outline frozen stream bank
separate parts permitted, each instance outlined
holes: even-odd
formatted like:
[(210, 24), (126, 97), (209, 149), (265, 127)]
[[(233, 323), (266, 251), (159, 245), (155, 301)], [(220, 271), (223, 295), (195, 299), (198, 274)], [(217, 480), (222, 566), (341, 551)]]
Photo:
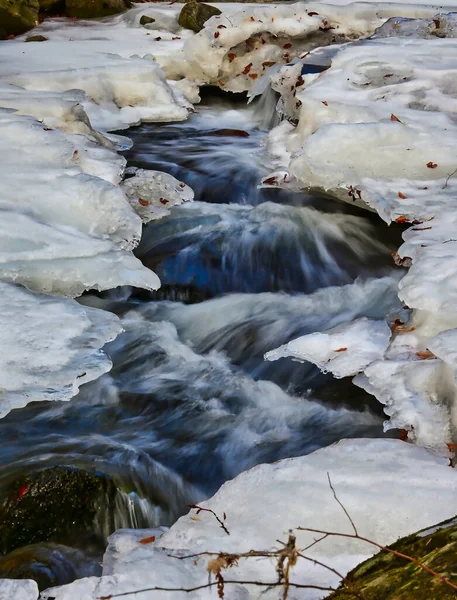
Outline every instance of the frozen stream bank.
[[(30, 47), (19, 38), (1, 45), (6, 57), (0, 69), (3, 240), (0, 259), (5, 357), (2, 364), (1, 479), (7, 514), (32, 522), (36, 512), (26, 510), (42, 479), (34, 474), (58, 464), (62, 481), (79, 471), (102, 478), (103, 501), (90, 527), (31, 541), (59, 543), (60, 548), (39, 550), (55, 561), (57, 551), (80, 571), (55, 576), (58, 584), (82, 575), (96, 575), (42, 594), (43, 598), (94, 598), (145, 587), (196, 586), (207, 578), (204, 564), (188, 566), (168, 557), (167, 550), (188, 551), (272, 547), (290, 526), (315, 524), (318, 517), (343, 527), (342, 516), (332, 504), (325, 474), (329, 471), (363, 531), (383, 543), (454, 514), (455, 476), (446, 459), (382, 435), (380, 405), (349, 381), (350, 376), (387, 406), (391, 426), (407, 430), (409, 439), (448, 454), (454, 441), (452, 237), (453, 90), (446, 78), (453, 71), (453, 17), (435, 17), (436, 8), (401, 5), (312, 5), (232, 7), (195, 36), (176, 27), (176, 7), (140, 7), (112, 20), (80, 24), (52, 20), (40, 26), (50, 40)], [(281, 123), (257, 103), (248, 108), (206, 105), (188, 120), (202, 84), (256, 94), (271, 86), (280, 96)], [(208, 504), (228, 515), (230, 541), (205, 518), (186, 515), (153, 544), (157, 530), (115, 534), (105, 558), (102, 579), (94, 565), (106, 535), (117, 528), (168, 525), (240, 472)], [(314, 551), (346, 571), (368, 553), (358, 546), (325, 544)], [(414, 223), (396, 257), (397, 265), (413, 266), (398, 287), (402, 272), (390, 262), (405, 223)], [(435, 47), (445, 58), (419, 77), (418, 65), (427, 50)], [(295, 575), (319, 585), (334, 585), (327, 575), (305, 568)], [(165, 123), (129, 131), (135, 146), (118, 131), (143, 120)], [(258, 598), (260, 591), (235, 585), (232, 598)], [(177, 179), (128, 170), (125, 155), (132, 166), (163, 171)], [(399, 225), (391, 229), (363, 209), (368, 206)], [(249, 577), (268, 578), (268, 563), (252, 567)], [(157, 18), (153, 28), (138, 25), (142, 13)], [(381, 26), (376, 39), (357, 43)], [(363, 438), (324, 448), (341, 438)], [(208, 597), (209, 590), (193, 593), (194, 598)], [(247, 577), (242, 565), (233, 576)], [(72, 542), (83, 555), (68, 552)], [(328, 70), (308, 68), (313, 61)], [(396, 65), (399, 48), (404, 62)]]

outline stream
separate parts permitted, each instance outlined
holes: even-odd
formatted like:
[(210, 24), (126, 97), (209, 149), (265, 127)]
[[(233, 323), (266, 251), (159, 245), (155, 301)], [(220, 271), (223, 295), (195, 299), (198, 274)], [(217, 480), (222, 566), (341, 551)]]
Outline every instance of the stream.
[[(16, 543), (1, 550), (9, 555), (0, 559), (0, 577), (34, 577), (42, 587), (67, 583), (75, 578), (100, 573), (100, 562), (108, 535), (118, 528), (171, 526), (192, 504), (211, 496), (224, 482), (256, 464), (303, 455), (347, 437), (382, 437), (383, 413), (376, 400), (347, 380), (322, 374), (314, 366), (284, 359), (272, 363), (263, 361), (264, 353), (301, 335), (328, 328), (360, 316), (382, 318), (396, 300), (396, 280), (391, 254), (399, 246), (400, 228), (386, 226), (376, 215), (327, 199), (282, 190), (257, 188), (261, 178), (272, 168), (262, 142), (268, 128), (275, 120), (272, 98), (247, 106), (244, 99), (207, 92), (195, 115), (183, 123), (142, 125), (127, 132), (135, 144), (125, 153), (129, 166), (166, 171), (193, 187), (196, 202), (173, 208), (170, 216), (146, 225), (136, 255), (162, 279), (162, 288), (156, 292), (124, 288), (81, 297), (80, 302), (115, 312), (122, 320), (125, 332), (105, 348), (115, 364), (111, 372), (83, 388), (71, 402), (33, 403), (0, 420), (0, 500), (21, 499), (31, 484), (18, 483), (38, 472), (56, 466), (68, 468), (65, 478), (80, 469), (104, 481), (102, 510), (89, 524), (72, 522), (44, 539), (34, 530), (26, 549)], [(46, 498), (71, 513), (52, 484), (46, 484), (53, 495)], [(15, 512), (18, 521), (33, 517)], [(71, 503), (71, 491), (62, 494)]]

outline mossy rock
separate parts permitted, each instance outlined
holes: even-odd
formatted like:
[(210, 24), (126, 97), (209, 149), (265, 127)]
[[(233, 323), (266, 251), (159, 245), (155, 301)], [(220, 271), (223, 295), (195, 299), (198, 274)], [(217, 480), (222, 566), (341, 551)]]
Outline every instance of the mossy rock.
[(146, 15), (142, 15), (139, 22), (142, 26), (156, 22), (155, 21), (155, 19)]
[(191, 30), (197, 33), (202, 30), (206, 21), (213, 16), (221, 14), (221, 11), (217, 8), (211, 5), (191, 0), (184, 5), (179, 15), (178, 20), (179, 25), (183, 28)]
[(47, 41), (48, 39), (48, 38), (42, 35), (31, 35), (33, 36), (28, 36), (25, 41), (26, 42), (40, 42)]
[[(409, 560), (382, 551), (355, 568), (346, 577), (354, 589), (360, 591), (360, 597), (350, 593), (348, 585), (343, 585), (326, 600), (360, 600), (361, 596), (366, 600), (457, 600), (457, 591)], [(429, 529), (401, 539), (389, 547), (413, 558), (435, 571), (457, 585), (457, 517)]]
[(66, 0), (66, 14), (70, 17), (74, 17), (83, 19), (100, 18), (123, 12), (132, 5), (129, 0)]
[(0, 505), (0, 554), (6, 554), (17, 548), (31, 544), (52, 541), (74, 545), (76, 540), (92, 540), (95, 519), (109, 507), (116, 492), (115, 484), (101, 474), (87, 472), (79, 469), (66, 467), (52, 467), (24, 477), (9, 485), (7, 490), (2, 490), (2, 501)]
[(38, 13), (39, 7), (38, 0), (0, 0), (0, 29), (3, 39), (11, 35), (17, 35), (26, 32), (35, 26), (38, 21)]

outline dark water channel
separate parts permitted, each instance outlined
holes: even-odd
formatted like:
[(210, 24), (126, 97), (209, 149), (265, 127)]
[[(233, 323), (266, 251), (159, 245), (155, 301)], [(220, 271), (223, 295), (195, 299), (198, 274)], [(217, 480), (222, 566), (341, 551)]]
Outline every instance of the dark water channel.
[(170, 216), (147, 226), (136, 255), (160, 276), (164, 287), (153, 295), (140, 290), (121, 289), (97, 296), (87, 296), (81, 301), (115, 311), (122, 319), (126, 331), (106, 348), (114, 363), (113, 371), (85, 387), (70, 403), (37, 403), (13, 412), (0, 422), (0, 491), (2, 528), (21, 533), (0, 539), (0, 551), (8, 557), (0, 559), (0, 576), (37, 578), (42, 588), (98, 572), (106, 536), (118, 527), (170, 526), (192, 503), (212, 495), (224, 481), (259, 463), (302, 455), (346, 437), (382, 436), (382, 411), (374, 399), (348, 382), (320, 374), (313, 366), (284, 359), (270, 364), (262, 359), (265, 352), (300, 335), (327, 328), (360, 316), (381, 317), (396, 303), (391, 253), (399, 244), (399, 231), (385, 227), (375, 216), (331, 200), (277, 190), (258, 190), (257, 185), (270, 166), (262, 144), (272, 107), (259, 105), (250, 108), (229, 98), (209, 97), (187, 123), (142, 126), (129, 131), (134, 147), (125, 154), (131, 166), (167, 171), (194, 188), (196, 202), (173, 209)]

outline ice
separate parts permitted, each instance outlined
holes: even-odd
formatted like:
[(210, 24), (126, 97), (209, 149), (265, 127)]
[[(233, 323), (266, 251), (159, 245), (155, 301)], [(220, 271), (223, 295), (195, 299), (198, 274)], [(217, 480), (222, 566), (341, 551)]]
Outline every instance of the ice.
[[(112, 536), (104, 560), (104, 577), (87, 579), (43, 592), (44, 599), (69, 600), (75, 597), (91, 600), (112, 593), (128, 592), (155, 586), (185, 588), (207, 583), (206, 559), (179, 560), (166, 555), (180, 556), (205, 551), (246, 552), (250, 550), (269, 550), (281, 547), (276, 540), (287, 541), (288, 529), (300, 526), (352, 533), (351, 525), (334, 498), (327, 479), (328, 472), (339, 498), (351, 515), (360, 534), (383, 544), (390, 544), (400, 537), (454, 516), (457, 480), (447, 461), (425, 450), (397, 440), (346, 440), (303, 457), (284, 460), (270, 465), (260, 465), (225, 484), (214, 497), (201, 505), (214, 511), (222, 518), (226, 512), (226, 525), (230, 532), (228, 537), (211, 513), (200, 513), (197, 518), (194, 511), (183, 517), (154, 543), (140, 545), (138, 532), (121, 531)], [(377, 549), (358, 541), (345, 538), (328, 538), (305, 553), (345, 573), (365, 558), (375, 553)], [(227, 579), (276, 581), (274, 560), (246, 559), (226, 573)], [(292, 571), (292, 581), (327, 586), (337, 584), (337, 576), (300, 559)], [(226, 585), (226, 597), (232, 600), (279, 600), (283, 590), (268, 590), (254, 587)], [(289, 596), (295, 600), (314, 600), (326, 594), (310, 590), (296, 590), (290, 589)], [(297, 531), (297, 546), (303, 548), (313, 541), (315, 534)], [(142, 594), (148, 600), (173, 597), (173, 592), (149, 591)], [(194, 600), (215, 597), (207, 589), (187, 595)], [(141, 536), (147, 537), (147, 531), (142, 531)], [(125, 597), (133, 600), (133, 594)]]
[(132, 207), (141, 218), (144, 223), (161, 218), (170, 214), (170, 208), (184, 202), (193, 200), (194, 194), (191, 188), (171, 175), (158, 171), (139, 169), (135, 168), (127, 173), (132, 176), (127, 178), (121, 186)]
[(351, 41), (373, 34), (389, 17), (431, 18), (437, 10), (429, 6), (412, 6), (408, 4), (383, 4), (355, 3), (345, 6), (315, 2), (305, 3), (247, 6), (233, 14), (221, 5), (224, 14), (210, 18), (201, 32), (185, 41), (182, 48), (167, 56), (161, 56), (157, 58), (170, 79), (186, 78), (197, 85), (204, 83), (218, 85), (225, 90), (236, 92), (248, 90), (274, 65), (287, 63), (293, 58), (303, 56), (312, 49), (340, 42)]
[(327, 54), (329, 68), (320, 74), (306, 74), (306, 64), (324, 63), (325, 52), (312, 52), (303, 61), (303, 76), (297, 64), (282, 68), (272, 76), (272, 86), (282, 94), (282, 111), (299, 122), (295, 128), (286, 121), (270, 133), (269, 148), (276, 148), (277, 165), (290, 170), (284, 179), (307, 190), (328, 194), (343, 201), (376, 211), (387, 222), (412, 223), (403, 235), (404, 241), (394, 258), (395, 262), (410, 269), (399, 283), (399, 297), (412, 311), (400, 319), (384, 355), (366, 366), (364, 374), (357, 376), (356, 382), (376, 396), (385, 406), (390, 419), (386, 426), (405, 428), (411, 441), (447, 452), (447, 445), (455, 443), (455, 364), (446, 351), (456, 340), (457, 289), (454, 283), (457, 266), (454, 218), (456, 210), (456, 101), (454, 80), (456, 47), (453, 14), (435, 13), (431, 16), (407, 20), (396, 18), (389, 21), (370, 39), (332, 49), (331, 55)]
[(18, 286), (0, 282), (0, 320), (2, 324), (0, 336), (1, 351), (0, 386), (0, 418), (14, 408), (21, 407), (32, 401), (53, 400), (68, 400), (76, 394), (80, 385), (97, 377), (111, 368), (111, 363), (108, 357), (100, 350), (105, 343), (115, 338), (122, 328), (116, 316), (107, 312), (80, 306), (74, 300), (34, 294)]
[(0, 579), (0, 600), (10, 600), (14, 598), (14, 600), (37, 600), (39, 594), (37, 585), (35, 581), (25, 579), (21, 580), (4, 579)]
[(270, 352), (265, 355), (266, 360), (276, 360), (280, 358), (290, 356), (297, 360), (309, 361), (314, 363), (324, 372), (330, 371), (335, 377), (339, 378), (357, 374), (375, 360), (382, 358), (389, 344), (391, 333), (390, 329), (386, 322), (370, 320), (366, 318), (360, 318), (348, 324), (341, 325), (326, 331), (313, 333), (294, 340)]

